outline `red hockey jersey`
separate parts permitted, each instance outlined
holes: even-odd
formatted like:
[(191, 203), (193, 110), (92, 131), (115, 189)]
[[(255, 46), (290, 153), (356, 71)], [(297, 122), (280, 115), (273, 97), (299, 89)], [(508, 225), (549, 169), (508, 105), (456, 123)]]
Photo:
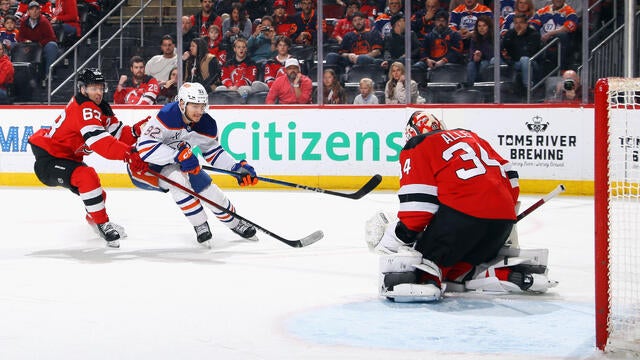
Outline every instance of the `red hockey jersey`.
[(135, 84), (131, 78), (127, 79), (123, 86), (122, 90), (114, 92), (114, 104), (121, 104), (146, 105), (151, 105), (155, 104), (160, 91), (159, 85), (156, 79), (146, 74), (143, 79), (139, 84)]
[(235, 56), (228, 60), (223, 67), (221, 76), (222, 84), (227, 87), (236, 86), (238, 87), (243, 86), (249, 86), (256, 80), (257, 72), (257, 67), (252, 61), (247, 58), (241, 61), (237, 60)]
[(72, 98), (63, 111), (56, 119), (52, 127), (40, 129), (30, 137), (29, 142), (43, 149), (56, 158), (63, 158), (79, 162), (83, 161), (84, 156), (88, 155), (94, 151), (105, 158), (115, 160), (123, 160), (130, 147), (135, 141), (129, 126), (125, 126), (116, 118), (108, 104), (104, 100), (99, 107), (92, 101), (80, 93)]
[(519, 195), (518, 174), (487, 142), (471, 131), (460, 129), (453, 130), (436, 131), (414, 137), (408, 141), (400, 154), (401, 175), (398, 195), (400, 200), (398, 217), (409, 229), (420, 232), (428, 225), (441, 203), (463, 213), (478, 218), (516, 220), (515, 205)]

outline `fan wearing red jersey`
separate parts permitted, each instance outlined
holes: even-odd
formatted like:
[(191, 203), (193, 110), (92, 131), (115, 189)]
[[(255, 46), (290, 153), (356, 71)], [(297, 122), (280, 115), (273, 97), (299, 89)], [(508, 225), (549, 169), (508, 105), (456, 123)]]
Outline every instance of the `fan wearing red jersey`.
[[(546, 277), (539, 279), (540, 284), (533, 286), (535, 276), (518, 270), (515, 266), (522, 263), (509, 263), (510, 267), (500, 266), (481, 266), (495, 259), (508, 238), (516, 221), (515, 209), (519, 194), (518, 175), (511, 165), (494, 150), (489, 143), (471, 131), (463, 129), (446, 130), (444, 124), (434, 116), (418, 110), (409, 119), (405, 132), (407, 142), (400, 154), (401, 175), (400, 179), (398, 220), (394, 227), (391, 223), (377, 243), (370, 243), (378, 253), (390, 255), (380, 262), (383, 275), (380, 291), (381, 295), (401, 301), (408, 298), (423, 301), (439, 300), (444, 292), (444, 281), (455, 281), (465, 284), (468, 280), (492, 276), (498, 280), (517, 285), (513, 287), (503, 286), (508, 292), (512, 289), (536, 291), (546, 291)], [(478, 286), (483, 290), (488, 289), (484, 283)]]
[(106, 194), (101, 186), (100, 180), (95, 170), (83, 162), (84, 157), (94, 152), (109, 160), (119, 160), (128, 162), (132, 171), (139, 172), (146, 170), (146, 165), (132, 147), (140, 133), (140, 129), (148, 119), (144, 119), (133, 126), (123, 125), (115, 116), (111, 108), (103, 97), (107, 89), (104, 75), (97, 69), (83, 69), (78, 76), (78, 91), (72, 98), (50, 128), (42, 128), (28, 139), (35, 157), (34, 171), (39, 180), (47, 186), (62, 186), (80, 196), (87, 212), (86, 219), (89, 223), (107, 243), (108, 247), (119, 247), (119, 239), (126, 236), (122, 227), (109, 221), (105, 206)]

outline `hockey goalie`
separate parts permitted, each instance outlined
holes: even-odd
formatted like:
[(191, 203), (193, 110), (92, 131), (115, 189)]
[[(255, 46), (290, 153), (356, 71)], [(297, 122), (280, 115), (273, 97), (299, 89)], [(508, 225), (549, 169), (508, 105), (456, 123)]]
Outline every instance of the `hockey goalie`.
[(518, 174), (485, 140), (469, 130), (459, 129), (446, 130), (443, 122), (431, 114), (418, 111), (411, 114), (405, 130), (407, 142), (400, 154), (401, 177), (398, 194), (399, 206), (397, 218), (381, 212), (367, 222), (365, 235), (368, 247), (380, 255), (380, 295), (396, 302), (435, 301), (441, 299), (446, 289), (450, 291), (476, 290), (495, 293), (524, 292), (543, 293), (558, 283), (547, 278), (548, 249), (527, 250), (519, 248), (515, 226), (519, 191)]

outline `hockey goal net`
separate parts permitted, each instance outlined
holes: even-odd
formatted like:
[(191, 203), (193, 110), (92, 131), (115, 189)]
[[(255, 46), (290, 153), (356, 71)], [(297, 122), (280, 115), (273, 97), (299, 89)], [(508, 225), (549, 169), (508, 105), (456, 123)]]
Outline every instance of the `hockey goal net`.
[(640, 79), (609, 78), (599, 80), (596, 85), (595, 100), (595, 234), (596, 344), (603, 351), (640, 351), (640, 84)]

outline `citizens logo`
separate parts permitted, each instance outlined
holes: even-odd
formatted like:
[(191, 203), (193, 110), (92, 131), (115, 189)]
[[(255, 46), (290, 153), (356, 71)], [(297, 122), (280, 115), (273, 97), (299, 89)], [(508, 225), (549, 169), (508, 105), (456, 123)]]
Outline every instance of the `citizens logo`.
[(543, 118), (537, 115), (532, 118), (532, 122), (527, 122), (525, 123), (529, 131), (537, 133), (545, 132), (549, 126), (549, 122), (544, 123), (542, 123)]

